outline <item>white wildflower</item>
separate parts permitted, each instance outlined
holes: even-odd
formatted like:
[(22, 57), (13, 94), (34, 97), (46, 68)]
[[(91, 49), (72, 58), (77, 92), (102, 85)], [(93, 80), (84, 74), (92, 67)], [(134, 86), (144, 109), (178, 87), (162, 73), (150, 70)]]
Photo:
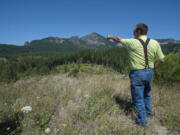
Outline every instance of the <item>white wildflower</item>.
[(84, 95), (85, 98), (89, 98), (89, 95), (87, 94)]
[(32, 111), (32, 107), (30, 106), (23, 106), (25, 107), (21, 108), (21, 111), (24, 113), (28, 113)]
[(46, 128), (45, 131), (46, 134), (49, 134), (51, 132), (50, 128)]
[(66, 124), (62, 124), (63, 128), (64, 127), (68, 126)]

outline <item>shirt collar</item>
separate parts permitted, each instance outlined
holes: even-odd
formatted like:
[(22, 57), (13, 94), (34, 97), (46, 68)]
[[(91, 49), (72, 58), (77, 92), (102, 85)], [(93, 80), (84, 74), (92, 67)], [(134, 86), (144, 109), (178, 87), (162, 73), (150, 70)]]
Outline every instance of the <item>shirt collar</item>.
[(138, 37), (141, 39), (145, 39), (143, 40), (147, 39), (147, 35), (142, 35)]

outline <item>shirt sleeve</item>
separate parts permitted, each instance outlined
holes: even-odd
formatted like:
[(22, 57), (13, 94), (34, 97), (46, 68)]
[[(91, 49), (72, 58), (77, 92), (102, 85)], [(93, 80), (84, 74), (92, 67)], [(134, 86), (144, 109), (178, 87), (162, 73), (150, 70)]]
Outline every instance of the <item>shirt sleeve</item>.
[(157, 59), (164, 59), (164, 57), (165, 57), (159, 44), (160, 43), (156, 43), (158, 44), (157, 54), (156, 52), (157, 56)]
[(131, 43), (131, 39), (121, 39), (121, 43), (123, 47), (128, 48), (130, 47)]

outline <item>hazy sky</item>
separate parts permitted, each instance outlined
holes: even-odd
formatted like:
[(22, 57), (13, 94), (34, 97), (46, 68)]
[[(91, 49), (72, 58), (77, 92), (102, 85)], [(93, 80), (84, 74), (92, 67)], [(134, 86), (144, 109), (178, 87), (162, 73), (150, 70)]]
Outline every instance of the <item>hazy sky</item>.
[(149, 31), (148, 35), (152, 38), (172, 38), (180, 40), (180, 0), (0, 0), (0, 43), (5, 43), (23, 45), (25, 41), (31, 41), (31, 40), (44, 38), (49, 36), (64, 37), (69, 37), (74, 35), (81, 36), (88, 34), (92, 32), (96, 32), (104, 36), (110, 34), (116, 36), (120, 36), (124, 38), (129, 38), (133, 37), (132, 32), (135, 25), (142, 22), (146, 23), (149, 27)]

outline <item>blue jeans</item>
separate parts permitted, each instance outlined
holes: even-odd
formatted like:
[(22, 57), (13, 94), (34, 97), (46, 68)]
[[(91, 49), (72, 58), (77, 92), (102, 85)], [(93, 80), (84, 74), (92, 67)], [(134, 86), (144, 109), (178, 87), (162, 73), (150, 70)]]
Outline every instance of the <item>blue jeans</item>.
[(132, 70), (129, 75), (131, 83), (131, 93), (133, 106), (136, 113), (138, 117), (137, 118), (137, 124), (142, 125), (148, 125), (148, 122), (146, 118), (147, 113), (149, 115), (153, 115), (153, 114), (151, 106), (151, 98), (150, 93), (152, 84), (152, 80), (154, 72), (154, 70), (152, 69), (143, 69), (141, 70)]

